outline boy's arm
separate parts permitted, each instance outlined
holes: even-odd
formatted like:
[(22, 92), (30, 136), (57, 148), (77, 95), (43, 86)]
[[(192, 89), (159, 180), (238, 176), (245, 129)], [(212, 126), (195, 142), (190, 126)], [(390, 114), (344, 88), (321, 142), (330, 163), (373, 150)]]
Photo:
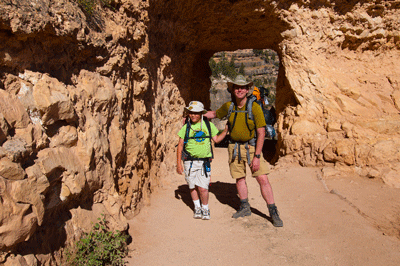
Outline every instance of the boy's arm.
[(183, 168), (181, 158), (182, 160), (182, 154), (184, 142), (185, 141), (181, 138), (179, 138), (179, 140), (177, 150), (177, 170), (178, 174), (182, 174), (183, 172)]
[(228, 126), (226, 123), (225, 127), (224, 131), (223, 131), (219, 134), (213, 137), (212, 138), (215, 143), (219, 143), (220, 142), (224, 139), (227, 134), (228, 130)]

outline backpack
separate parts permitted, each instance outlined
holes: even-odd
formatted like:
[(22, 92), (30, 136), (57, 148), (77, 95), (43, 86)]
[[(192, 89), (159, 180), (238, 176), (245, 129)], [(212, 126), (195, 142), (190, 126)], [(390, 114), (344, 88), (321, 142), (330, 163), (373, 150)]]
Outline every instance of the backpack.
[(264, 96), (268, 96), (269, 94), (268, 88), (267, 90), (265, 87), (261, 86), (259, 88), (260, 93), (260, 97), (263, 98)]
[(252, 94), (255, 96), (256, 96), (256, 97), (258, 101), (262, 99), (261, 94), (261, 93), (258, 87), (254, 86)]
[[(203, 116), (203, 121), (205, 122), (208, 132), (208, 136), (197, 136), (189, 137), (189, 133), (191, 128), (190, 125), (190, 119), (188, 116), (186, 119), (186, 131), (184, 139), (184, 143), (182, 153), (182, 159), (183, 161), (192, 160), (205, 160), (203, 161), (209, 160), (213, 158), (213, 153), (211, 137), (211, 129), (210, 122), (207, 118)], [(210, 144), (211, 154), (212, 154), (211, 158), (196, 158), (192, 157), (188, 151), (186, 149), (186, 144), (188, 143), (189, 139), (199, 139), (202, 138), (209, 138), (210, 140)]]
[[(235, 115), (232, 125), (229, 124), (229, 131), (232, 132), (232, 130), (235, 124), (236, 118), (237, 113), (242, 112), (248, 113), (248, 116), (245, 116), (246, 122), (246, 124), (251, 134), (252, 131), (249, 126), (248, 123), (248, 119), (252, 120), (253, 121), (255, 125), (255, 129), (254, 130), (257, 128), (253, 113), (252, 112), (252, 107), (254, 102), (258, 102), (256, 96), (252, 94), (248, 98), (246, 104), (246, 110), (244, 111), (234, 110), (234, 107), (236, 110), (236, 105), (232, 102), (228, 110), (227, 118), (229, 119), (230, 116), (234, 111)], [(272, 139), (275, 137), (276, 133), (274, 127), (272, 126), (275, 122), (273, 115), (270, 111), (263, 108), (262, 108), (266, 122), (267, 125), (265, 127), (266, 137)], [(254, 138), (248, 141), (250, 145), (255, 146), (257, 138), (257, 131), (255, 131), (254, 137)]]
[(266, 123), (266, 136), (271, 139), (273, 139), (274, 138), (276, 134), (275, 130), (273, 126), (276, 122), (276, 120), (275, 115), (276, 117), (275, 108), (273, 107), (269, 110), (265, 108), (265, 110), (263, 107), (264, 116)]
[(236, 121), (237, 113), (245, 112), (249, 115), (245, 115), (245, 120), (247, 127), (251, 134), (252, 130), (251, 130), (248, 123), (248, 119), (252, 120), (254, 122), (255, 126), (254, 131), (255, 130), (254, 138), (248, 141), (250, 145), (255, 146), (257, 137), (257, 133), (256, 129), (257, 129), (256, 123), (254, 119), (254, 116), (252, 112), (252, 108), (253, 104), (257, 99), (257, 97), (253, 94), (247, 97), (246, 107), (246, 110), (244, 111), (237, 110), (237, 109), (236, 105), (232, 101), (229, 107), (227, 117), (229, 122), (229, 118), (234, 111), (235, 115), (232, 124), (233, 125), (229, 124), (229, 130), (231, 133), (233, 129)]

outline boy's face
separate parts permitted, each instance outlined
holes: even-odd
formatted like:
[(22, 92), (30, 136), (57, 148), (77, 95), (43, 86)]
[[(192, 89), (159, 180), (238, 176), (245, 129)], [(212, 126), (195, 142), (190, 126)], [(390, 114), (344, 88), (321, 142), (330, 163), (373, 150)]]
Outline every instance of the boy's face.
[(197, 112), (189, 112), (189, 116), (192, 122), (192, 123), (196, 123), (200, 121), (201, 117), (201, 113)]

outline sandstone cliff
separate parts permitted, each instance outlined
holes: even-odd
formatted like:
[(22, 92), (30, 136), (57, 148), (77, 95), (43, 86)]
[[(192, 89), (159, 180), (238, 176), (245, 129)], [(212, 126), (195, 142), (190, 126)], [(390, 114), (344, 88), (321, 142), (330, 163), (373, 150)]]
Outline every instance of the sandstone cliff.
[(390, 185), (400, 187), (399, 173), (400, 167), (400, 65), (399, 1), (258, 1), (209, 1), (187, 0), (162, 1), (116, 0), (105, 6), (98, 5), (92, 14), (85, 13), (75, 1), (49, 1), (5, 0), (0, 2), (0, 249), (3, 253), (0, 260), (11, 265), (34, 265), (38, 260), (44, 265), (60, 264), (59, 252), (79, 237), (101, 213), (105, 213), (116, 229), (126, 229), (126, 218), (138, 211), (153, 189), (167, 180), (169, 175), (174, 173), (176, 133), (180, 124), (183, 106), (191, 100), (201, 100), (209, 106), (210, 71), (207, 61), (215, 52), (240, 49), (273, 49), (278, 53), (281, 63), (277, 85), (276, 105), (279, 115), (278, 126), (279, 163), (296, 162), (306, 166), (337, 166), (370, 177), (381, 178)]
[(156, 78), (163, 75), (163, 69), (169, 62), (168, 57), (154, 64), (149, 56), (148, 31), (148, 1), (113, 1), (110, 6), (97, 6), (92, 14), (87, 14), (73, 1), (1, 1), (0, 6), (0, 70), (0, 198), (0, 250), (19, 253), (25, 256), (15, 260), (40, 261), (46, 264), (53, 260), (49, 255), (79, 238), (82, 232), (89, 229), (100, 214), (105, 213), (114, 229), (125, 230), (127, 225), (125, 216), (133, 214), (145, 200), (152, 189), (158, 185), (160, 177), (167, 178), (174, 161), (166, 163), (164, 159), (174, 155), (174, 146), (166, 140), (175, 134), (176, 122), (183, 102), (176, 87), (168, 84), (170, 77)]

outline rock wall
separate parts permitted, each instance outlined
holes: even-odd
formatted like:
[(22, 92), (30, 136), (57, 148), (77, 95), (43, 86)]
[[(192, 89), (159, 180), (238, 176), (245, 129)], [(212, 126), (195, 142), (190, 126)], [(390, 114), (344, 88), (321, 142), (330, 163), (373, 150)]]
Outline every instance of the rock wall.
[(211, 85), (208, 59), (217, 51), (244, 49), (273, 49), (278, 53), (281, 63), (277, 85), (277, 94), (279, 163), (298, 162), (305, 166), (326, 165), (344, 166), (363, 175), (380, 178), (389, 184), (399, 188), (400, 152), (400, 73), (399, 1), (301, 1), (221, 0), (217, 1), (181, 0), (166, 1), (114, 0), (104, 6), (98, 4), (92, 13), (85, 12), (75, 1), (46, 0), (35, 2), (24, 0), (6, 0), (0, 2), (0, 249), (0, 261), (10, 265), (61, 264), (60, 252), (80, 236), (101, 213), (105, 213), (115, 229), (127, 229), (126, 217), (131, 218), (147, 200), (151, 191), (168, 181), (169, 175), (174, 174), (176, 133), (180, 125), (183, 106), (192, 100), (200, 100), (210, 107), (209, 89)]
[(178, 87), (190, 89), (189, 98), (201, 100), (209, 104), (204, 88), (210, 88), (209, 73), (207, 62), (210, 56), (216, 51), (252, 48), (257, 49), (273, 49), (279, 54), (281, 64), (277, 84), (277, 110), (279, 114), (278, 143), (280, 163), (297, 162), (304, 166), (331, 165), (353, 171), (364, 176), (380, 178), (390, 185), (400, 188), (400, 181), (398, 176), (400, 152), (398, 128), (400, 122), (399, 111), (399, 52), (400, 44), (399, 19), (400, 1), (218, 1), (205, 3), (193, 0), (185, 1), (152, 2), (150, 19), (157, 22), (157, 27), (150, 30), (151, 35), (163, 39), (170, 38), (171, 42), (157, 43), (153, 50), (171, 54), (176, 65), (172, 68)]
[[(320, 6), (293, 4), (282, 13), (292, 27), (281, 34), (286, 38), (280, 45), (283, 65), (280, 82), (280, 88), (277, 92), (279, 120), (280, 151), (288, 159), (295, 160), (306, 166), (334, 164), (336, 166), (347, 165), (357, 173), (365, 176), (382, 178), (389, 185), (400, 187), (399, 171), (400, 143), (398, 131), (400, 124), (399, 92), (400, 68), (398, 63), (400, 43), (399, 20), (399, 1), (354, 2), (346, 3), (333, 1), (330, 5)], [(292, 103), (285, 100), (287, 95), (293, 95)]]
[(19, 0), (15, 1), (1, 1), (0, 8), (0, 213), (0, 264), (7, 259), (8, 265), (26, 265), (21, 262), (39, 261), (44, 265), (61, 264), (59, 252), (92, 227), (91, 222), (104, 213), (113, 229), (127, 230), (126, 217), (132, 217), (146, 200), (153, 189), (161, 184), (159, 177), (167, 179), (173, 168), (173, 161), (166, 162), (166, 158), (175, 157), (174, 144), (167, 141), (173, 135), (181, 114), (183, 102), (170, 76), (164, 76), (163, 72), (170, 59), (166, 57), (156, 61), (149, 57), (148, 25), (149, 19), (147, 11), (149, 3), (145, 1), (111, 1), (109, 6), (97, 6), (91, 15), (79, 7), (76, 1), (45, 1), (36, 2)]

